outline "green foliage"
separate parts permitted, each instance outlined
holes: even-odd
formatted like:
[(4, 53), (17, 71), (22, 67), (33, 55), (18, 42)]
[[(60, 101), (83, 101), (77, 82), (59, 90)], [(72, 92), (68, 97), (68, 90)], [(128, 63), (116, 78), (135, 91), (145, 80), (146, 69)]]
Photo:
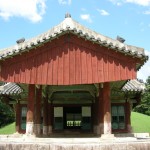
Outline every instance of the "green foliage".
[(145, 132), (150, 133), (150, 116), (145, 115), (140, 113), (134, 112), (132, 112), (131, 115), (131, 123), (133, 130), (134, 133), (147, 133)]
[(141, 103), (133, 109), (133, 111), (145, 114), (150, 116), (150, 76), (149, 76), (146, 82), (146, 89), (142, 96)]
[(14, 112), (12, 108), (4, 103), (0, 101), (0, 128), (10, 123), (14, 122), (15, 118)]

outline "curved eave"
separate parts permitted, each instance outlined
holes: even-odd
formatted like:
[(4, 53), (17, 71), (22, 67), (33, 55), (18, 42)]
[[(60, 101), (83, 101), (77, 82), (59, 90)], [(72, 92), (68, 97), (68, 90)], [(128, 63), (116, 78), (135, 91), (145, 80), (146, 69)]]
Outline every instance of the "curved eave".
[(14, 46), (10, 48), (5, 49), (0, 52), (0, 60), (4, 60), (8, 58), (13, 57), (16, 55), (18, 55), (36, 48), (46, 43), (58, 38), (63, 35), (66, 34), (72, 33), (73, 34), (84, 39), (108, 48), (117, 52), (122, 53), (125, 55), (128, 55), (138, 59), (142, 60), (143, 64), (139, 65), (142, 66), (148, 59), (148, 55), (147, 57), (144, 53), (144, 49), (128, 45), (125, 44), (102, 35), (95, 32), (83, 26), (76, 22), (72, 19), (70, 18), (66, 18), (62, 23), (57, 26), (56, 26), (47, 32), (40, 35), (36, 37), (24, 42)]
[(130, 80), (123, 86), (122, 91), (128, 93), (126, 92), (136, 93), (140, 93), (144, 91), (145, 89), (146, 88), (144, 83), (140, 81), (139, 81), (136, 79), (132, 80)]
[(23, 91), (23, 89), (18, 85), (14, 83), (9, 83), (11, 82), (5, 84), (1, 86), (0, 87), (0, 94), (3, 95), (17, 95), (22, 93)]

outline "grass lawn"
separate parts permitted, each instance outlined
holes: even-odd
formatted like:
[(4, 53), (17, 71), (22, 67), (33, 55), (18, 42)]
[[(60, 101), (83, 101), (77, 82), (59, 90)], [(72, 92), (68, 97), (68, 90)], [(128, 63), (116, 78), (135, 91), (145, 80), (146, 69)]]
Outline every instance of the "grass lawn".
[(131, 124), (133, 128), (133, 132), (138, 133), (142, 132), (141, 133), (147, 132), (150, 133), (150, 116), (144, 115), (140, 113), (134, 112), (132, 112), (131, 117)]
[(4, 127), (0, 128), (0, 134), (11, 134), (15, 133), (15, 123), (12, 123)]
[[(131, 124), (133, 128), (133, 132), (136, 133), (142, 133), (146, 132), (150, 133), (150, 116), (144, 115), (139, 113), (133, 112), (132, 111), (131, 118)], [(0, 134), (11, 134), (15, 133), (15, 123), (13, 123), (11, 124), (6, 126), (2, 128), (0, 128)]]

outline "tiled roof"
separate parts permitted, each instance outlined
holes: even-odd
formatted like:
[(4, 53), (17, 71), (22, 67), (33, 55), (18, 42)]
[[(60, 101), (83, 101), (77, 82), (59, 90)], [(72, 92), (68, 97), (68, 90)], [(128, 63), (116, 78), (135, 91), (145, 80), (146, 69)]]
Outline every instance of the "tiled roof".
[(6, 59), (7, 58), (12, 57), (15, 55), (17, 55), (26, 51), (29, 51), (34, 48), (39, 46), (44, 43), (48, 42), (62, 35), (67, 33), (71, 33), (90, 41), (109, 48), (115, 51), (117, 51), (126, 55), (130, 55), (134, 57), (136, 57), (142, 59), (146, 61), (148, 58), (145, 54), (143, 48), (132, 46), (122, 43), (117, 40), (109, 38), (89, 29), (75, 21), (70, 17), (72, 16), (67, 16), (62, 22), (48, 31), (34, 38), (28, 40), (16, 45), (9, 48), (4, 49), (0, 51), (0, 60)]
[(146, 88), (144, 83), (142, 81), (135, 79), (134, 80), (130, 80), (123, 86), (122, 91), (127, 92), (140, 92), (144, 91), (145, 87)]
[[(9, 95), (15, 95), (19, 94), (23, 92), (23, 90), (18, 84), (9, 82), (10, 83), (5, 83), (5, 84), (0, 86), (0, 94)], [(140, 92), (144, 91), (145, 87), (145, 84), (142, 82), (136, 79), (128, 81), (124, 86), (123, 85), (122, 91), (127, 92)]]
[(9, 95), (16, 95), (21, 93), (22, 91), (23, 93), (23, 90), (18, 84), (9, 82), (10, 83), (5, 83), (5, 84), (0, 86), (0, 94)]

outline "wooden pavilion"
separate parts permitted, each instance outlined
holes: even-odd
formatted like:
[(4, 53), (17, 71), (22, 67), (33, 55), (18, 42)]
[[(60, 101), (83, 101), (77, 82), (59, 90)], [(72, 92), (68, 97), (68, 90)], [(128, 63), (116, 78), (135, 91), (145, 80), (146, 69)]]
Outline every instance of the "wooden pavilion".
[(130, 132), (130, 111), (131, 103), (137, 103), (140, 99), (140, 95), (144, 85), (137, 80), (131, 80), (136, 78), (137, 70), (146, 62), (148, 58), (144, 53), (144, 49), (137, 47), (124, 44), (124, 41), (121, 37), (115, 40), (95, 32), (83, 26), (72, 19), (70, 14), (66, 14), (65, 19), (59, 24), (48, 31), (36, 37), (29, 40), (22, 39), (17, 41), (17, 45), (3, 50), (0, 53), (0, 81), (7, 82), (7, 85), (14, 83), (22, 89), (21, 94), (17, 93), (12, 96), (16, 102), (16, 130), (19, 132), (25, 132), (26, 134), (47, 135), (54, 134), (57, 132), (73, 131), (84, 132), (91, 132), (100, 135), (110, 135), (116, 132), (122, 133), (125, 132)]

